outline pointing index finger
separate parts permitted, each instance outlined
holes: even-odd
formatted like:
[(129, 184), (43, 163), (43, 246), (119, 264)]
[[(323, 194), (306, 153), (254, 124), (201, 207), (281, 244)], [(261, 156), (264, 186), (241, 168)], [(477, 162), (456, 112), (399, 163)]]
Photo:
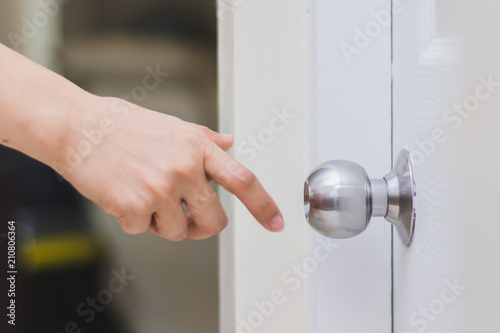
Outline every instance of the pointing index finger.
[(209, 176), (227, 190), (235, 195), (242, 202), (261, 225), (272, 232), (281, 231), (284, 227), (284, 223), (282, 215), (277, 205), (267, 192), (254, 174), (215, 145), (209, 145), (205, 151), (205, 170)]

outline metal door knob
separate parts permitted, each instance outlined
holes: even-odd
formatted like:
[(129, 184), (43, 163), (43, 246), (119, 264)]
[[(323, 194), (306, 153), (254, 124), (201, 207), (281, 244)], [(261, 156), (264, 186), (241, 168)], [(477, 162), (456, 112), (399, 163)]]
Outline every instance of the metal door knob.
[(404, 245), (409, 246), (413, 238), (416, 214), (414, 204), (414, 199), (416, 195), (412, 164), (410, 154), (407, 150), (403, 150), (396, 160), (394, 169), (380, 179), (370, 179), (363, 167), (353, 162), (341, 160), (330, 161), (322, 164), (310, 173), (304, 185), (304, 203), (305, 215), (308, 222), (316, 231), (330, 238), (351, 238), (363, 232), (367, 227), (371, 218), (381, 216), (394, 225)]

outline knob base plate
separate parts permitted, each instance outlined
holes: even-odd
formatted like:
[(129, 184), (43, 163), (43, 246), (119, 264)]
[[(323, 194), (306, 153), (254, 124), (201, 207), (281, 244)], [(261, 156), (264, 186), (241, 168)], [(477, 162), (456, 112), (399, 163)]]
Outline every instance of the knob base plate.
[(395, 162), (394, 169), (387, 174), (384, 178), (387, 182), (388, 200), (388, 208), (386, 220), (393, 224), (403, 244), (408, 246), (412, 243), (415, 228), (416, 218), (415, 202), (416, 194), (416, 189), (414, 177), (413, 166), (410, 154), (408, 150), (404, 149), (399, 154)]

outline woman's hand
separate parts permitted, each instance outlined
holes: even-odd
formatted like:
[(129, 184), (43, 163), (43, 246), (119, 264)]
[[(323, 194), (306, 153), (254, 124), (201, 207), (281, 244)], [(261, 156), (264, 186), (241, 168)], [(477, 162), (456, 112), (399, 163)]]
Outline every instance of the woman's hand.
[[(185, 239), (203, 239), (219, 233), (227, 226), (228, 219), (216, 195), (209, 184), (209, 180), (213, 180), (238, 197), (261, 224), (270, 231), (280, 231), (284, 226), (283, 218), (276, 204), (253, 174), (225, 153), (233, 144), (233, 136), (221, 135), (201, 126), (185, 122), (177, 118), (148, 110), (119, 99), (97, 97), (86, 94), (81, 111), (72, 115), (72, 125), (59, 146), (60, 152), (48, 163), (63, 175), (77, 190), (116, 217), (126, 232), (133, 234), (145, 233), (149, 230), (169, 240), (178, 241)], [(191, 214), (185, 215), (183, 204)]]
[[(283, 218), (277, 206), (253, 174), (224, 152), (232, 146), (232, 137), (217, 134), (207, 129), (170, 116), (144, 109), (119, 99), (98, 97), (91, 95), (62, 77), (38, 65), (19, 54), (0, 44), (0, 88), (0, 143), (24, 153), (52, 167), (67, 179), (77, 190), (115, 216), (127, 232), (135, 234), (150, 230), (165, 238), (176, 241), (186, 238), (202, 239), (218, 233), (228, 224), (227, 217), (218, 199), (209, 184), (209, 178), (214, 180), (239, 198), (259, 222), (269, 231), (280, 231), (284, 226)], [(183, 204), (188, 208), (190, 214), (185, 216)]]

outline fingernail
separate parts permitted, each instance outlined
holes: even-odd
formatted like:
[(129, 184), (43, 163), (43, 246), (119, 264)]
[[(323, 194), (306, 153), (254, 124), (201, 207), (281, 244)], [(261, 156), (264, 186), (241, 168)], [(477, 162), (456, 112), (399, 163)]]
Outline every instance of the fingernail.
[(234, 137), (234, 135), (232, 134), (221, 134), (221, 136), (225, 139), (233, 139)]
[(284, 220), (282, 216), (280, 215), (276, 215), (271, 221), (270, 225), (270, 229), (274, 232), (278, 232), (283, 230), (284, 228)]

